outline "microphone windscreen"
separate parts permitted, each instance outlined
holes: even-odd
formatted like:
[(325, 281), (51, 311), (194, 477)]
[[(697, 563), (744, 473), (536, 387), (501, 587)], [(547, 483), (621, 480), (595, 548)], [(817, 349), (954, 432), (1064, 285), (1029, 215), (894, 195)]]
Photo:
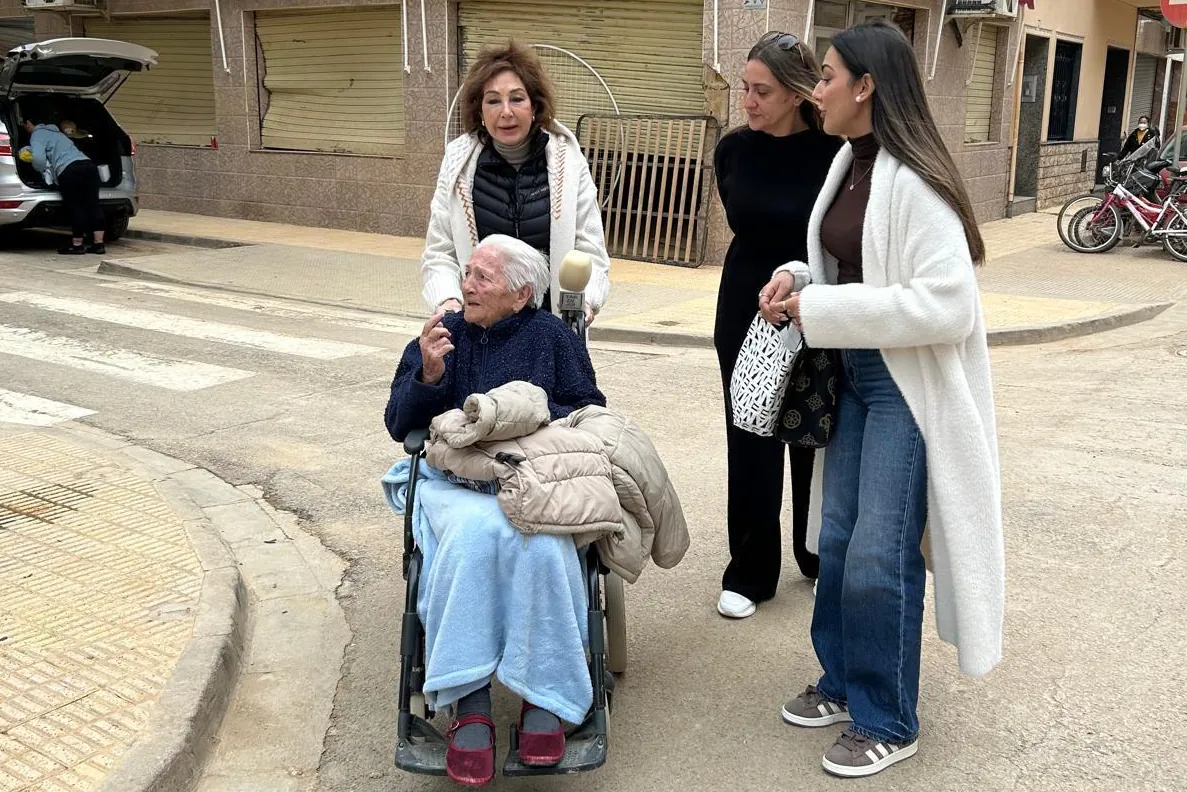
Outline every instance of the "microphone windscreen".
[(574, 249), (566, 255), (560, 266), (558, 274), (559, 283), (562, 290), (574, 292), (580, 292), (584, 290), (590, 279), (592, 272), (592, 263), (589, 255)]

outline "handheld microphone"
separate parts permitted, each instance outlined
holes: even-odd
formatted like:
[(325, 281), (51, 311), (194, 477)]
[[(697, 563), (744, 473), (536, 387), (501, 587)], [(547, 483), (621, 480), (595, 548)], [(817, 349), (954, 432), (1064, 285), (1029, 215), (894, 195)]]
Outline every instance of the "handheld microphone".
[(592, 262), (589, 255), (580, 251), (572, 250), (564, 257), (558, 271), (558, 277), (560, 288), (558, 304), (559, 313), (564, 321), (583, 335), (585, 315), (584, 307), (584, 290), (588, 283), (592, 274)]

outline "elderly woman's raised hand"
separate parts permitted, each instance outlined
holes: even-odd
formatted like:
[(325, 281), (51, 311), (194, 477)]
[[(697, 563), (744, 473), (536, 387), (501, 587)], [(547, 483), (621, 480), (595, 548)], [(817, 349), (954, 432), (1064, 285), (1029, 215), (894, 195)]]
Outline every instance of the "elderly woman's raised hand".
[(419, 344), (422, 360), (422, 381), (427, 384), (437, 384), (442, 378), (445, 372), (445, 356), (455, 349), (449, 332), (441, 323), (444, 315), (444, 311), (439, 310), (427, 322), (419, 339)]

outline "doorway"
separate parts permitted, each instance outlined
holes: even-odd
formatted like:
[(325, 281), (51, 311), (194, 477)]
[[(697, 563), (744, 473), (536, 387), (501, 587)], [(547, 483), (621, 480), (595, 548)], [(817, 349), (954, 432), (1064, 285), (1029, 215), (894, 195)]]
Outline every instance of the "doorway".
[(1050, 40), (1029, 34), (1026, 38), (1017, 144), (1014, 193), (1014, 212), (1033, 211), (1038, 191), (1038, 180), (1047, 78), (1047, 69)]
[(1099, 151), (1096, 169), (1096, 183), (1100, 183), (1102, 171), (1107, 155), (1119, 153), (1122, 143), (1124, 112), (1124, 105), (1129, 67), (1129, 52), (1122, 49), (1110, 47), (1107, 54), (1098, 137)]

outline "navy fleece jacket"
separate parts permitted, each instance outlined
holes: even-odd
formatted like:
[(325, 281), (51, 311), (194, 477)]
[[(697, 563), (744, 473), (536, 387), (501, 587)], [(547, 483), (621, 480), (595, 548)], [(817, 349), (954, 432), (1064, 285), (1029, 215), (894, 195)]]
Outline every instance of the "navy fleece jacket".
[(548, 396), (552, 420), (560, 418), (579, 408), (593, 404), (605, 406), (606, 400), (597, 387), (592, 364), (581, 340), (556, 316), (547, 311), (527, 308), (487, 329), (465, 322), (462, 312), (447, 313), (442, 322), (450, 332), (455, 349), (445, 357), (445, 374), (436, 385), (422, 382), (422, 359), (418, 340), (413, 340), (406, 348), (395, 375), (385, 415), (385, 424), (390, 435), (399, 443), (413, 430), (427, 428), (434, 417), (450, 409), (461, 408), (470, 394), (483, 393), (512, 381), (530, 382), (542, 388)]

